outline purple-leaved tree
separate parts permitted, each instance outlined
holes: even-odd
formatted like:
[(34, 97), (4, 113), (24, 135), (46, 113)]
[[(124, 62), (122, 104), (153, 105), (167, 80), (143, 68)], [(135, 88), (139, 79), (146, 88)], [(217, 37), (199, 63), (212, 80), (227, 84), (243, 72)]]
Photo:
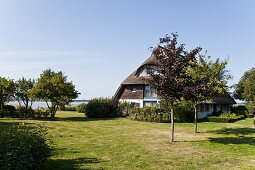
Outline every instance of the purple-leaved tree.
[(196, 60), (196, 56), (201, 50), (200, 46), (189, 52), (185, 51), (184, 44), (177, 45), (177, 39), (178, 35), (172, 32), (171, 36), (167, 35), (163, 38), (160, 38), (160, 42), (158, 46), (154, 48), (152, 53), (159, 62), (158, 67), (147, 67), (148, 72), (150, 76), (148, 77), (142, 77), (143, 80), (153, 88), (157, 90), (157, 93), (161, 100), (167, 101), (170, 105), (171, 115), (171, 142), (174, 142), (174, 112), (173, 107), (174, 103), (180, 100), (186, 95), (187, 90), (189, 81), (186, 81), (191, 77), (186, 75), (186, 69), (190, 66), (192, 62)]

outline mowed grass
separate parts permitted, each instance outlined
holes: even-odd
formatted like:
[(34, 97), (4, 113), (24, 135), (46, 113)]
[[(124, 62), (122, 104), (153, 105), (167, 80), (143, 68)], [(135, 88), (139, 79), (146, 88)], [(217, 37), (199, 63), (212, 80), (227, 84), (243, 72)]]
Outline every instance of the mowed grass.
[(144, 169), (255, 169), (255, 129), (251, 118), (232, 123), (220, 123), (204, 122), (198, 124), (199, 134), (193, 134), (193, 123), (175, 123), (175, 143), (170, 143), (170, 124), (133, 121), (127, 118), (103, 119), (86, 119), (83, 114), (72, 112), (57, 112), (57, 121), (21, 120), (4, 118), (0, 120), (0, 126), (12, 122), (18, 122), (37, 123), (44, 124), (49, 130), (49, 134), (55, 142), (55, 149), (54, 154), (48, 162), (48, 169)]

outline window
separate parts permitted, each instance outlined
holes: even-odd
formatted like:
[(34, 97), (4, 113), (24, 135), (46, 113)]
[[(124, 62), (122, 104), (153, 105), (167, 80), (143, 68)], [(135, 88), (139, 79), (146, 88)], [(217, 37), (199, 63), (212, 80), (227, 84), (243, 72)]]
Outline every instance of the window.
[(204, 112), (204, 104), (201, 104), (200, 107), (200, 112)]
[(131, 102), (131, 108), (135, 107), (136, 102), (135, 104), (135, 102)]
[(155, 107), (157, 104), (157, 102), (155, 101), (145, 101), (144, 103), (144, 107), (147, 106), (151, 106)]
[(145, 86), (144, 91), (144, 98), (157, 98), (156, 90), (151, 88), (150, 86)]
[(209, 104), (205, 104), (205, 112), (209, 112)]
[(159, 73), (157, 71), (157, 66), (151, 65), (152, 66), (148, 66), (143, 69), (140, 73), (139, 75), (142, 76), (149, 76), (149, 73), (150, 71), (154, 73), (155, 74)]
[(224, 105), (220, 105), (220, 110), (223, 111), (228, 111), (229, 109), (229, 105), (225, 105), (227, 104)]
[(140, 76), (147, 76), (148, 74), (147, 73), (147, 69), (144, 69), (140, 72)]
[(131, 86), (131, 92), (136, 92), (136, 86)]

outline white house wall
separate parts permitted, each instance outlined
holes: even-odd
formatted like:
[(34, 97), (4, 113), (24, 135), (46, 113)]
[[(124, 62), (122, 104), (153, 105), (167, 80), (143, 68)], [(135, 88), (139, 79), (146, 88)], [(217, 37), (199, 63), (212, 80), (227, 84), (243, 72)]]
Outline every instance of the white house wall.
[(139, 103), (141, 108), (143, 107), (143, 99), (122, 99), (118, 100), (122, 103), (122, 102), (135, 103)]

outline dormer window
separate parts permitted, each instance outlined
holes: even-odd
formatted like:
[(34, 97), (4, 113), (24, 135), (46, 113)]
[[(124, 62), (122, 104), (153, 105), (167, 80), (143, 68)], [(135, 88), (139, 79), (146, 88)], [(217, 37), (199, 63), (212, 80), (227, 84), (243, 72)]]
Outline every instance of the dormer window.
[(131, 92), (136, 92), (136, 86), (131, 86)]
[(147, 70), (146, 68), (144, 69), (140, 72), (140, 76), (147, 76), (148, 75)]
[(149, 70), (154, 72), (154, 74), (155, 74), (159, 73), (157, 71), (157, 66), (152, 65), (147, 67), (146, 67), (140, 72), (139, 76), (147, 76), (151, 75), (149, 74)]

